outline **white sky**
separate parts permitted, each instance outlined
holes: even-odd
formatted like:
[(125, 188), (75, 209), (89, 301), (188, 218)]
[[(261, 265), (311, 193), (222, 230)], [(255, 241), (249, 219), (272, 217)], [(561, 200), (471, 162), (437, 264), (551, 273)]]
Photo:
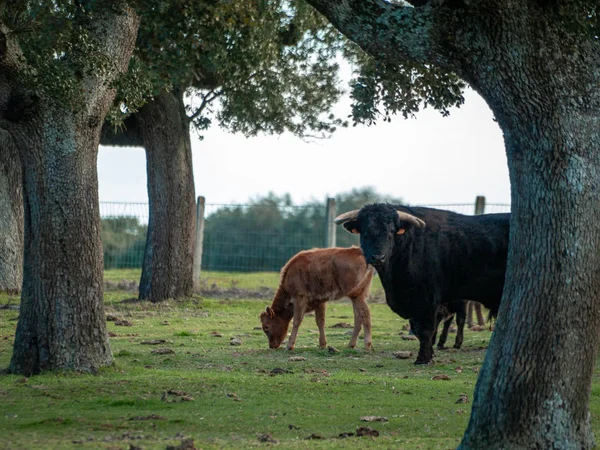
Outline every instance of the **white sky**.
[[(200, 141), (192, 133), (193, 155), (196, 195), (205, 195), (207, 203), (245, 203), (250, 198), (266, 195), (270, 191), (279, 194), (290, 193), (296, 205), (312, 199), (322, 199), (361, 186), (373, 186), (381, 193), (399, 197), (411, 204), (472, 203), (476, 195), (485, 195), (487, 203), (510, 203), (510, 188), (502, 135), (488, 107), (478, 94), (468, 90), (465, 103), (461, 108), (452, 110), (450, 117), (443, 118), (438, 112), (428, 108), (418, 114), (416, 119), (394, 118), (391, 123), (381, 122), (371, 127), (361, 126), (339, 129), (330, 139), (309, 143), (289, 135), (248, 138), (227, 133), (215, 126), (206, 132), (204, 140)], [(100, 147), (98, 162), (100, 201), (147, 202), (145, 155), (143, 149)], [(347, 98), (335, 110), (344, 118), (350, 113)]]

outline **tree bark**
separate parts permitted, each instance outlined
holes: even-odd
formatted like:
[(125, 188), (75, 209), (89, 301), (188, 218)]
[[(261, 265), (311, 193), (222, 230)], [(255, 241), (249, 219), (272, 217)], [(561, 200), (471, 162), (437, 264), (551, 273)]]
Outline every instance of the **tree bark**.
[(23, 278), (23, 232), (24, 226), (22, 180), (22, 172), (20, 160), (15, 146), (9, 134), (4, 131), (0, 131), (0, 228), (2, 232), (0, 236), (0, 291), (14, 294), (21, 291)]
[(138, 298), (155, 302), (167, 299), (189, 296), (193, 290), (193, 261), (195, 226), (195, 196), (189, 123), (183, 100), (183, 92), (178, 89), (171, 92), (164, 92), (143, 107), (136, 116), (141, 140), (146, 150), (147, 162), (149, 206), (149, 222), (145, 253)]
[[(573, 2), (513, 2), (506, 0), (489, 0), (485, 2), (429, 2), (410, 9), (383, 1), (309, 0), (343, 32), (377, 57), (389, 60), (410, 58), (414, 61), (438, 63), (458, 74), (484, 97), (494, 114), (504, 134), (511, 184), (512, 208), (510, 244), (504, 293), (496, 327), (476, 387), (471, 419), (460, 449), (585, 449), (594, 447), (588, 408), (591, 383), (600, 337), (598, 322), (600, 318), (600, 220), (600, 45), (587, 21), (595, 20), (591, 12), (595, 2)], [(427, 29), (426, 41), (411, 42), (417, 30)], [(400, 49), (398, 57), (391, 50), (396, 43)]]
[[(92, 372), (113, 362), (108, 342), (102, 294), (103, 270), (97, 179), (97, 151), (102, 123), (115, 95), (110, 83), (118, 73), (126, 69), (134, 47), (139, 19), (131, 10), (125, 9), (120, 13), (106, 13), (94, 23), (94, 30), (105, 46), (102, 50), (113, 63), (114, 70), (98, 75), (91, 70), (80, 80), (85, 99), (74, 106), (40, 98), (25, 116), (10, 125), (10, 131), (18, 148), (24, 170), (25, 251), (24, 256), (24, 279), (19, 318), (9, 371), (27, 376), (48, 370), (72, 370)], [(10, 82), (15, 86), (19, 82), (13, 78)]]

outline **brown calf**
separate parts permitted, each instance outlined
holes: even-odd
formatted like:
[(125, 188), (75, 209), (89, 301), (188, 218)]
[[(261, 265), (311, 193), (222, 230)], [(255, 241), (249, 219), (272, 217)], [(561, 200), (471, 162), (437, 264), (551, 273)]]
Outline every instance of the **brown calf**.
[(374, 269), (366, 264), (362, 251), (357, 246), (349, 248), (337, 248), (315, 249), (300, 252), (291, 258), (282, 269), (280, 284), (272, 302), (260, 316), (262, 327), (269, 340), (269, 348), (278, 348), (286, 336), (290, 321), (293, 319), (292, 331), (287, 346), (288, 351), (294, 348), (299, 327), (306, 312), (314, 311), (319, 332), (319, 348), (326, 347), (325, 324), (325, 302), (349, 297), (353, 303), (354, 317), (354, 328), (349, 347), (354, 348), (362, 325), (365, 330), (364, 340), (365, 348), (372, 348), (370, 311), (366, 302), (369, 292)]

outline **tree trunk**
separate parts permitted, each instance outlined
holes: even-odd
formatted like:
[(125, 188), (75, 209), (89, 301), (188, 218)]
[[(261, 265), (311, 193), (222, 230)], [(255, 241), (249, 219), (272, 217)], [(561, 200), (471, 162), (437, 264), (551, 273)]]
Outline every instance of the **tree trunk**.
[(24, 226), (23, 209), (22, 178), (22, 169), (17, 150), (9, 134), (4, 131), (0, 131), (0, 228), (2, 232), (0, 236), (0, 292), (5, 292), (13, 294), (21, 291), (23, 276), (23, 230)]
[[(505, 34), (499, 32), (493, 46), (495, 54), (487, 73), (471, 77), (470, 82), (490, 104), (504, 133), (511, 185), (512, 208), (510, 246), (504, 292), (498, 320), (477, 384), (470, 422), (460, 449), (587, 449), (595, 446), (588, 409), (592, 378), (600, 336), (600, 253), (598, 249), (600, 237), (600, 55), (592, 41), (569, 40), (559, 28), (561, 24), (536, 18), (536, 29), (521, 33), (527, 27), (515, 13), (514, 18), (501, 23)], [(515, 51), (527, 56), (515, 58)]]
[(101, 49), (113, 63), (114, 73), (88, 71), (80, 82), (84, 98), (80, 104), (63, 106), (57, 102), (40, 98), (26, 115), (11, 126), (11, 134), (19, 150), (24, 172), (24, 201), (25, 227), (24, 278), (19, 317), (10, 369), (11, 373), (30, 375), (49, 370), (72, 370), (92, 372), (113, 362), (108, 342), (103, 302), (103, 268), (97, 181), (97, 152), (102, 123), (115, 95), (109, 83), (119, 71), (125, 71), (133, 50), (139, 19), (132, 11), (124, 9), (119, 15), (109, 12), (95, 21), (93, 30), (106, 48)]
[(600, 341), (600, 251), (600, 66), (597, 3), (591, 0), (574, 2), (489, 0), (483, 1), (439, 1), (407, 0), (414, 7), (378, 0), (308, 0), (354, 41), (379, 58), (393, 62), (413, 62), (436, 65), (459, 75), (484, 97), (504, 133), (511, 183), (512, 209), (510, 243), (504, 292), (498, 320), (477, 384), (470, 423), (461, 444), (461, 449), (578, 449), (594, 447), (588, 408), (593, 370)]
[(181, 90), (172, 92), (164, 92), (142, 108), (137, 115), (139, 133), (146, 151), (147, 159), (149, 206), (149, 222), (147, 240), (139, 291), (139, 299), (156, 302), (171, 298), (185, 297), (191, 294), (193, 289), (193, 261), (195, 226), (195, 194), (189, 126), (189, 120), (186, 114)]

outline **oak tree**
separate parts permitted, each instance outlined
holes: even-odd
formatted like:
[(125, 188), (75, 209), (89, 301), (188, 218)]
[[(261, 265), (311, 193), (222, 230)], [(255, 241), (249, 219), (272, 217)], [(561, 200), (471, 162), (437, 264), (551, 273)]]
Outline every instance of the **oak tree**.
[(40, 1), (33, 2), (19, 1), (1, 3), (0, 12), (0, 129), (13, 143), (21, 163), (23, 178), (24, 244), (23, 284), (19, 316), (10, 368), (10, 372), (30, 375), (45, 370), (68, 370), (93, 371), (112, 362), (108, 339), (102, 298), (103, 274), (99, 214), (96, 159), (101, 127), (114, 99), (115, 90), (112, 84), (126, 69), (133, 50), (140, 18), (130, 4), (105, 1)]
[(142, 146), (146, 149), (149, 204), (149, 227), (138, 298), (157, 301), (191, 294), (195, 222), (195, 202), (190, 133), (196, 131), (199, 135), (210, 126), (215, 125), (250, 136), (260, 133), (281, 133), (288, 131), (299, 136), (327, 135), (343, 122), (328, 113), (340, 95), (337, 78), (338, 66), (335, 58), (343, 41), (332, 27), (304, 3), (270, 0), (257, 2), (212, 2), (162, 3), (145, 11), (130, 71), (137, 83), (122, 83), (114, 114), (110, 115), (111, 123), (106, 123), (102, 136), (102, 144)]
[[(597, 0), (415, 0), (401, 1), (365, 0), (307, 0), (341, 31), (384, 65), (412, 68), (418, 84), (420, 75), (435, 70), (444, 77), (454, 74), (478, 92), (491, 108), (504, 136), (510, 176), (512, 209), (510, 244), (504, 294), (498, 320), (477, 384), (471, 418), (460, 448), (495, 449), (577, 449), (594, 447), (588, 405), (600, 334), (600, 251), (600, 200), (600, 24)], [(379, 90), (373, 95), (361, 91), (376, 107), (383, 99), (376, 94), (389, 91), (380, 83), (364, 84)], [(436, 75), (423, 85), (421, 98), (441, 80)], [(415, 84), (410, 80), (398, 93), (410, 93)], [(392, 98), (391, 104), (402, 108), (402, 95)]]

